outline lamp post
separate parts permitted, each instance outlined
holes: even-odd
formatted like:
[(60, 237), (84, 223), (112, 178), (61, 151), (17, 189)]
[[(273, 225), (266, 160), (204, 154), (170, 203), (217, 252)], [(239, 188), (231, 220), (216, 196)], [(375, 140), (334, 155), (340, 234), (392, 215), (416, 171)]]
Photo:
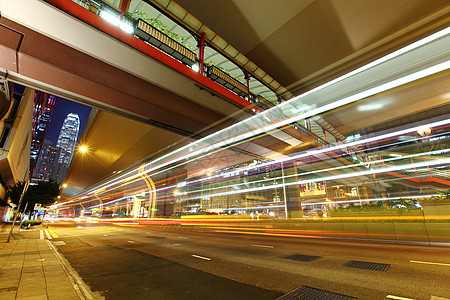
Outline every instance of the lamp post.
[(9, 242), (12, 235), (13, 230), (18, 216), (20, 207), (23, 199), (23, 197), (27, 190), (29, 185), (29, 184), (28, 180), (25, 184), (21, 195), (19, 201), (17, 208), (17, 212), (14, 218), (12, 226), (10, 232), (8, 236), (7, 242)]

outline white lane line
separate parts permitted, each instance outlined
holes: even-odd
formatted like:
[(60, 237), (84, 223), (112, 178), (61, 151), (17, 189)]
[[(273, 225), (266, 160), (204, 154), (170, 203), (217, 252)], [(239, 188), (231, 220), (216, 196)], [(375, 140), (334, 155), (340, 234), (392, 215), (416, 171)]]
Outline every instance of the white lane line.
[(43, 230), (40, 230), (40, 239), (44, 239), (44, 234)]
[(177, 238), (188, 239), (187, 237), (181, 236), (177, 236)]
[(402, 297), (391, 295), (387, 295), (386, 298), (394, 299), (403, 300), (413, 300), (415, 299)]
[(53, 244), (56, 245), (65, 245), (67, 244), (63, 241), (54, 241)]
[(191, 255), (194, 257), (205, 260), (209, 261), (212, 259), (210, 258), (197, 255)]
[(47, 231), (49, 230), (45, 230), (45, 233), (47, 237), (47, 239), (53, 239), (53, 238), (49, 232)]
[(151, 232), (144, 232), (147, 234), (151, 234)]
[(263, 245), (253, 244), (251, 246), (255, 247), (270, 248), (274, 248), (274, 246), (267, 245)]
[(450, 264), (442, 263), (430, 262), (418, 261), (410, 260), (409, 262), (413, 263), (417, 263), (426, 264), (435, 265), (450, 266)]
[(109, 236), (105, 234), (104, 234), (105, 237)]
[(134, 243), (136, 242), (130, 240), (126, 242), (132, 243)]

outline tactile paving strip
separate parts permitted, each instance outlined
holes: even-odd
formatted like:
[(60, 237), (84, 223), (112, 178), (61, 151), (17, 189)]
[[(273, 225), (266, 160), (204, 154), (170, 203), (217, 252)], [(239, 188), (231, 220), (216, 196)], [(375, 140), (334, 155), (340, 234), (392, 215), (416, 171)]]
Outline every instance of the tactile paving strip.
[(320, 256), (313, 256), (297, 254), (292, 254), (294, 255), (284, 256), (284, 258), (293, 260), (300, 261), (308, 262), (316, 260), (320, 258)]
[(392, 265), (388, 264), (376, 263), (371, 262), (357, 261), (348, 261), (344, 266), (352, 268), (356, 268), (369, 270), (376, 271), (387, 271), (390, 267)]
[(316, 299), (325, 300), (354, 300), (359, 298), (357, 298), (325, 290), (319, 289), (314, 288), (306, 286), (302, 286), (284, 295), (276, 300), (318, 300)]

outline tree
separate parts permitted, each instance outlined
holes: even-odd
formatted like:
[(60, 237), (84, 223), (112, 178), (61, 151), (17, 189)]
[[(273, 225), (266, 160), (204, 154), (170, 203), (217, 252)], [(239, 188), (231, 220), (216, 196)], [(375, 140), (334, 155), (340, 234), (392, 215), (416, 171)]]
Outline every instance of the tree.
[[(56, 182), (52, 180), (47, 182), (45, 181), (40, 181), (36, 184), (29, 186), (27, 191), (24, 195), (20, 209), (22, 209), (25, 207), (25, 203), (28, 203), (27, 210), (32, 210), (35, 204), (39, 203), (43, 206), (51, 205), (55, 202), (61, 190), (60, 185)], [(23, 189), (25, 185), (25, 182), (19, 181), (12, 186), (8, 187), (8, 195), (14, 204), (18, 205)]]

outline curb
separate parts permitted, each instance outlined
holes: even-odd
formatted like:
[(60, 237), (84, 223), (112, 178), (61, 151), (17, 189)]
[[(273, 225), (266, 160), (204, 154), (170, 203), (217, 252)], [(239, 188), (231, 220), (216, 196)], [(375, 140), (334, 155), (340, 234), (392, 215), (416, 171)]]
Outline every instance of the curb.
[(47, 243), (57, 258), (61, 265), (64, 271), (68, 277), (76, 292), (80, 299), (85, 300), (97, 300), (104, 299), (104, 297), (95, 295), (94, 297), (88, 286), (71, 266), (67, 260), (59, 251), (50, 241), (46, 239)]

